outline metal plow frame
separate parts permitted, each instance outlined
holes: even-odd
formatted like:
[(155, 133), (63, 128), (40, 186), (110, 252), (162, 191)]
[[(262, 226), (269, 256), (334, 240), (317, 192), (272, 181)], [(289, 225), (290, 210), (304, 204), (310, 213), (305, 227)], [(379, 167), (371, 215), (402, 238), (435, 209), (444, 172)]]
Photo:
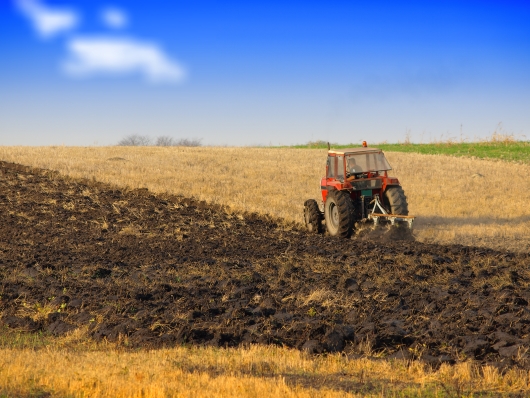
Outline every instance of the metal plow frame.
[[(373, 201), (369, 203), (374, 205), (372, 211), (368, 215), (368, 219), (374, 220), (374, 229), (379, 225), (380, 218), (390, 221), (391, 225), (395, 225), (396, 222), (406, 222), (412, 231), (413, 226), (413, 222), (415, 218), (414, 216), (410, 216), (389, 214), (384, 208), (381, 204), (377, 196), (375, 196)], [(376, 210), (378, 210), (382, 213), (376, 213)]]

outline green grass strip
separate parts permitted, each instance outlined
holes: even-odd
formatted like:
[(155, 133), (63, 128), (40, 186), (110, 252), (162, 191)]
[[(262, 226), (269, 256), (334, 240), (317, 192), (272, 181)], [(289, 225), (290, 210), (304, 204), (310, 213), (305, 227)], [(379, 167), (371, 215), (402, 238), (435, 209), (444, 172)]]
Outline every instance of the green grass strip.
[[(436, 154), (467, 157), (474, 157), (482, 159), (496, 159), (505, 161), (526, 163), (530, 164), (530, 141), (485, 141), (483, 142), (467, 142), (461, 143), (447, 142), (423, 144), (403, 143), (392, 144), (384, 143), (378, 144), (369, 142), (369, 146), (382, 149), (383, 151), (428, 154)], [(303, 148), (326, 149), (328, 144), (322, 141), (318, 141), (302, 145), (296, 145), (290, 147), (292, 148)], [(333, 149), (340, 149), (352, 147), (360, 147), (360, 144), (330, 144)]]

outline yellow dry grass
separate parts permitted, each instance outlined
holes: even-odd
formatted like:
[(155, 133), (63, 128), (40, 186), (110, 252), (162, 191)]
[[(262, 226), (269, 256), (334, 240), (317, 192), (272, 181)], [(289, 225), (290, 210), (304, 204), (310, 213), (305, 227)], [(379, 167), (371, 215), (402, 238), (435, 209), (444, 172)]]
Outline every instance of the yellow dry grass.
[[(373, 396), (470, 396), (474, 394), (496, 394), (517, 393), (522, 395), (530, 392), (528, 371), (512, 369), (503, 374), (494, 368), (464, 363), (453, 366), (443, 365), (435, 371), (416, 361), (381, 361), (365, 359), (348, 359), (338, 354), (313, 357), (296, 350), (276, 347), (253, 346), (245, 349), (224, 349), (204, 347), (179, 347), (170, 349), (129, 351), (111, 345), (88, 343), (81, 331), (67, 337), (54, 340), (38, 347), (17, 347), (4, 341), (0, 350), (0, 396), (69, 397), (229, 397), (237, 396), (252, 397), (314, 397)], [(13, 339), (11, 331), (7, 339)]]
[[(260, 148), (184, 147), (0, 147), (0, 159), (37, 167), (52, 169), (75, 178), (94, 179), (120, 186), (133, 188), (144, 187), (156, 192), (166, 192), (194, 196), (200, 199), (227, 205), (236, 210), (265, 213), (301, 223), (303, 203), (307, 198), (319, 198), (319, 182), (323, 173), (326, 154), (326, 150)], [(526, 205), (529, 187), (530, 165), (436, 155), (386, 153), (394, 169), (391, 173), (399, 178), (408, 197), (410, 212), (418, 217), (415, 226), (415, 236), (421, 241), (447, 244), (456, 243), (519, 251), (530, 251), (530, 206)]]

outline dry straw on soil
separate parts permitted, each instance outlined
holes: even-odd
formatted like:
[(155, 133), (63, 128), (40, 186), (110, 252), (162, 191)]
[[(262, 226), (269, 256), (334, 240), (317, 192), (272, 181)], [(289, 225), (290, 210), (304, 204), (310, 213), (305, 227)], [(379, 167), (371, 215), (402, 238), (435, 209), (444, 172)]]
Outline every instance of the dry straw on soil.
[(180, 347), (153, 351), (125, 351), (114, 346), (87, 344), (82, 332), (55, 341), (44, 349), (18, 348), (0, 348), (0, 396), (142, 397), (230, 397), (234, 396), (257, 397), (315, 397), (370, 396), (470, 396), (474, 394), (500, 395), (508, 393), (525, 394), (529, 392), (529, 372), (521, 370), (510, 370), (503, 374), (491, 367), (480, 367), (467, 363), (451, 366), (443, 365), (437, 370), (432, 370), (419, 362), (348, 359), (338, 354), (321, 357), (311, 357), (299, 351), (282, 348), (254, 346), (247, 349), (191, 348)]
[[(319, 198), (319, 182), (323, 173), (326, 154), (324, 150), (255, 148), (179, 147), (0, 147), (0, 159), (43, 168), (53, 169), (72, 177), (94, 179), (130, 188), (145, 187), (155, 192), (167, 192), (194, 196), (201, 199), (228, 205), (235, 210), (267, 213), (301, 223), (303, 202), (308, 198)], [(525, 204), (529, 187), (530, 165), (493, 161), (432, 155), (386, 153), (394, 169), (391, 173), (399, 178), (408, 197), (410, 212), (418, 217), (415, 229), (417, 239), (427, 242), (456, 243), (519, 251), (530, 251), (530, 207)]]

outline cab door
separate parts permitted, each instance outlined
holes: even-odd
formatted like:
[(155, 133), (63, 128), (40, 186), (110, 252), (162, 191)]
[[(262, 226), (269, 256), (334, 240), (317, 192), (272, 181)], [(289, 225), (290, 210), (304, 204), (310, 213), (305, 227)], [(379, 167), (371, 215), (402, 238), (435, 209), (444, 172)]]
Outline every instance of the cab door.
[(328, 183), (334, 181), (336, 173), (336, 160), (335, 156), (328, 155), (326, 165), (326, 175), (321, 180), (321, 189), (322, 199), (324, 203), (327, 199), (327, 195), (329, 187)]

